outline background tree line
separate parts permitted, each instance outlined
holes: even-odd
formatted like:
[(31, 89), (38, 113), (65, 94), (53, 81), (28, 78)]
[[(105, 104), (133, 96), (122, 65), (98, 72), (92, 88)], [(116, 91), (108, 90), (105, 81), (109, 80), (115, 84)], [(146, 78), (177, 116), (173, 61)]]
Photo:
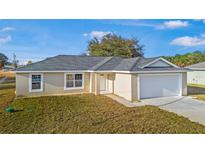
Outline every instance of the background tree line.
[[(88, 55), (95, 56), (120, 56), (126, 58), (136, 57), (144, 55), (143, 50), (144, 50), (144, 46), (140, 44), (138, 39), (134, 38), (128, 39), (122, 38), (122, 37), (115, 34), (107, 34), (109, 35), (105, 35), (102, 39), (94, 38), (89, 41), (88, 46)], [(187, 53), (183, 55), (176, 54), (175, 56), (164, 56), (164, 58), (177, 65), (183, 67), (201, 62), (205, 61), (205, 52), (199, 51), (195, 51), (193, 52)]]
[(164, 57), (164, 58), (177, 65), (183, 67), (187, 66), (201, 62), (205, 62), (205, 52), (203, 51), (193, 51), (195, 52), (191, 52), (181, 55), (177, 54), (174, 56), (168, 56)]
[(4, 53), (0, 53), (0, 70), (3, 69), (3, 68), (5, 65), (14, 66), (12, 67), (17, 68), (19, 63), (19, 61), (18, 61), (15, 53), (13, 53), (13, 58), (10, 62), (9, 59)]

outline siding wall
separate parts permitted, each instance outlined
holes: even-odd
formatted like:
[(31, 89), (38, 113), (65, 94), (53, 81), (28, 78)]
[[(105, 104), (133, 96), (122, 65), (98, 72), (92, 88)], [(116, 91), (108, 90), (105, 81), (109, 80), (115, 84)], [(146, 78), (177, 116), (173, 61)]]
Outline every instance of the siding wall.
[(187, 72), (183, 72), (185, 73), (182, 73), (182, 95), (186, 96), (187, 94)]
[(191, 71), (187, 73), (187, 81), (188, 83), (197, 84), (204, 84), (205, 86), (205, 71)]
[(91, 77), (90, 81), (92, 82), (91, 85), (91, 93), (95, 93), (95, 73), (90, 73), (90, 77)]
[(161, 60), (160, 60), (148, 66), (151, 67), (170, 67), (170, 65), (165, 62)]
[[(43, 92), (29, 92), (29, 73), (17, 73), (16, 76), (16, 95), (19, 96), (37, 96), (57, 94), (68, 94), (90, 92), (90, 81), (92, 81), (92, 93), (99, 94), (99, 86), (97, 86), (99, 75), (100, 74), (94, 73), (84, 73), (84, 89), (76, 90), (64, 90), (64, 73), (43, 73), (44, 77)], [(114, 74), (109, 74), (108, 77), (109, 79), (113, 80), (114, 85), (113, 86), (113, 93), (128, 100), (133, 101), (137, 100), (138, 96), (137, 97), (138, 91), (138, 74), (129, 74), (118, 73)], [(182, 93), (183, 95), (187, 95), (187, 73), (182, 73)], [(90, 76), (92, 76), (92, 80), (90, 80)]]
[(138, 74), (132, 74), (132, 82), (131, 87), (132, 85), (132, 101), (137, 101), (138, 99), (138, 78), (139, 78)]
[(39, 96), (46, 95), (59, 94), (80, 93), (89, 92), (90, 88), (89, 83), (90, 85), (89, 74), (90, 73), (84, 73), (84, 89), (72, 90), (64, 90), (64, 73), (43, 73), (43, 92), (29, 92), (29, 73), (17, 73), (16, 76), (16, 95), (19, 96)]
[(24, 96), (29, 95), (29, 75), (28, 73), (24, 73), (20, 74), (16, 73), (16, 95), (18, 96), (22, 95)]
[(126, 99), (131, 101), (132, 99), (132, 75), (130, 74), (122, 74), (116, 73), (114, 83), (114, 94), (115, 94)]

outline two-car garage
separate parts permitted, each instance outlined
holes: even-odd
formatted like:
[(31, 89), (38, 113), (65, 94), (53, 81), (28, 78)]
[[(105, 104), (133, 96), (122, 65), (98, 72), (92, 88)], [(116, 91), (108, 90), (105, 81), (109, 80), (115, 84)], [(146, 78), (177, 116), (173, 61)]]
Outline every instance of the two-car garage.
[(181, 96), (182, 94), (182, 73), (171, 73), (169, 74), (139, 74), (138, 77), (138, 97), (139, 99), (148, 98), (160, 97), (177, 96)]

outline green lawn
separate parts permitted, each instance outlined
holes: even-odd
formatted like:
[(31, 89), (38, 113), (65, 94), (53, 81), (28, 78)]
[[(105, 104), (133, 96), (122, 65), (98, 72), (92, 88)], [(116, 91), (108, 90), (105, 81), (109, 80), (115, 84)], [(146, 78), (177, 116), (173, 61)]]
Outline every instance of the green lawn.
[(205, 101), (205, 94), (201, 94), (197, 95), (192, 95), (192, 97), (197, 99)]
[(205, 85), (199, 84), (188, 84), (188, 86), (194, 87), (205, 88)]
[[(200, 100), (204, 100), (205, 102), (205, 94), (199, 94), (195, 93), (197, 94), (191, 94), (191, 96), (195, 98)], [(205, 85), (199, 84), (188, 84), (189, 87), (192, 87), (197, 89), (198, 88), (203, 88), (204, 89), (205, 89)], [(200, 93), (201, 91), (201, 89), (200, 89)]]
[[(0, 91), (0, 102), (1, 106), (0, 115), (0, 133), (205, 133), (205, 126), (192, 122), (186, 118), (177, 115), (160, 109), (156, 107), (149, 106), (130, 108), (125, 107), (122, 105), (105, 96), (95, 96), (90, 94), (63, 96), (56, 96), (32, 98), (20, 98), (16, 99), (12, 102), (14, 95), (14, 89), (5, 89)], [(5, 113), (4, 108), (8, 105), (15, 107), (16, 112), (12, 113)]]
[(9, 89), (0, 90), (0, 111), (1, 115), (2, 113), (7, 106), (12, 102), (15, 97), (14, 93), (14, 89), (13, 88), (9, 88)]
[(1, 83), (0, 86), (0, 90), (9, 89), (14, 89), (15, 87), (15, 83)]

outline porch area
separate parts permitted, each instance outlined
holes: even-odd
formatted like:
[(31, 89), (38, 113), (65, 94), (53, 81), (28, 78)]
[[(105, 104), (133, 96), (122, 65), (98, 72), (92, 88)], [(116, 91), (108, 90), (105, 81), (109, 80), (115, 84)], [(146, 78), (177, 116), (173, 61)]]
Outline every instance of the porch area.
[(114, 84), (115, 74), (113, 73), (90, 73), (90, 92), (96, 94), (96, 95), (101, 94), (110, 94), (114, 93)]

